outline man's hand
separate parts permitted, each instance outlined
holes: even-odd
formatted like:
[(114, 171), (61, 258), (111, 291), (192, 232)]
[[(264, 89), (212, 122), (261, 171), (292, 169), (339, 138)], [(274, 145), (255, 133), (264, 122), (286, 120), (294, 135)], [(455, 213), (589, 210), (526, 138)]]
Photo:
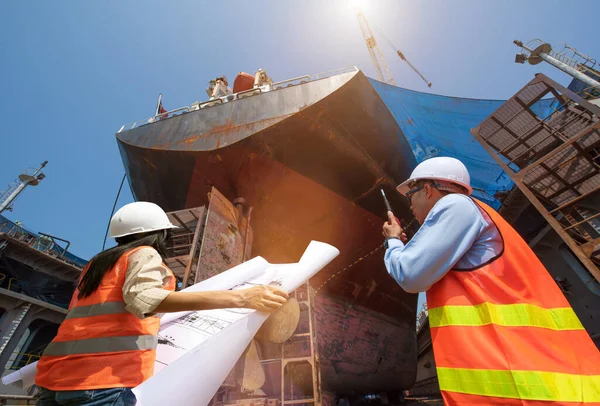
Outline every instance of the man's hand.
[(406, 242), (407, 238), (405, 233), (404, 233), (399, 221), (394, 215), (391, 211), (388, 211), (388, 222), (384, 223), (382, 229), (383, 229), (382, 233), (385, 238), (395, 237), (401, 239), (401, 241)]
[(264, 312), (271, 312), (278, 309), (287, 302), (288, 294), (282, 290), (273, 286), (258, 286), (250, 288), (237, 290), (232, 291), (239, 294), (240, 300), (240, 307), (253, 309)]

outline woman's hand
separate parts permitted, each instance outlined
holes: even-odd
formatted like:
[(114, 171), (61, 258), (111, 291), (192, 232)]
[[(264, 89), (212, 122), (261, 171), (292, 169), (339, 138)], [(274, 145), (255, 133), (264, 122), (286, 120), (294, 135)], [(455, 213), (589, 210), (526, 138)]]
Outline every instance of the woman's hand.
[(271, 312), (278, 309), (287, 302), (288, 294), (282, 290), (273, 286), (263, 286), (265, 285), (232, 291), (239, 294), (239, 301), (240, 299), (239, 307), (254, 309), (260, 311), (267, 312)]

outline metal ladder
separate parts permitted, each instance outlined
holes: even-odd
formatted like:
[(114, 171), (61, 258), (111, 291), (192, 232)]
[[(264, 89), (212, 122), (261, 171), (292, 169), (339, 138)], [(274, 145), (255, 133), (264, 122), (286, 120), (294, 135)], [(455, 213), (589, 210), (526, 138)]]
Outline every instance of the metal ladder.
[[(317, 406), (321, 406), (321, 394), (319, 368), (318, 364), (317, 343), (314, 308), (314, 291), (309, 282), (307, 282), (294, 292), (293, 295), (297, 300), (300, 306), (306, 306), (308, 314), (308, 332), (298, 332), (290, 337), (288, 341), (282, 345), (281, 362), (281, 405), (289, 405), (311, 403)], [(286, 390), (286, 367), (291, 366), (295, 363), (303, 363), (308, 361), (312, 370), (312, 388), (313, 398), (308, 398), (294, 399), (292, 376), (292, 368), (288, 372), (291, 385), (287, 394)], [(285, 348), (285, 344), (294, 339), (305, 340), (309, 341), (310, 355), (298, 357), (286, 357)], [(291, 399), (286, 400), (288, 394)]]
[[(12, 193), (16, 190), (20, 183), (16, 181), (12, 182), (14, 183), (9, 184), (8, 188), (2, 191), (0, 191), (0, 206), (10, 197)], [(7, 210), (11, 210), (12, 205), (7, 208)]]
[(6, 335), (1, 338), (0, 351), (0, 355), (1, 355), (13, 336), (23, 320), (26, 316), (32, 305), (28, 303), (22, 306), (20, 314), (11, 322), (12, 326), (9, 330)]

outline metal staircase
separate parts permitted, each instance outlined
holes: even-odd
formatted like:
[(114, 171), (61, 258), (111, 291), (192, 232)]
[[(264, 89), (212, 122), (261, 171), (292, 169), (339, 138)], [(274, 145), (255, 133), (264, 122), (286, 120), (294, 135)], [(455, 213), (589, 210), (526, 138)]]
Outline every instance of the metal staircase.
[[(588, 271), (589, 279), (585, 282), (600, 285), (600, 158), (600, 108), (543, 75), (539, 73), (535, 78), (471, 132), (474, 136), (511, 178), (522, 193), (549, 223)], [(544, 117), (538, 116), (532, 108), (538, 101), (547, 96), (553, 96), (558, 107)]]
[[(293, 292), (291, 296), (296, 298), (301, 308), (305, 311), (308, 318), (308, 325), (303, 330), (301, 325), (287, 342), (282, 345), (281, 366), (281, 405), (287, 405), (310, 404), (317, 406), (322, 404), (321, 396), (320, 379), (318, 364), (317, 342), (314, 313), (314, 299), (315, 295), (314, 291), (308, 282)], [(294, 388), (294, 374), (299, 370), (300, 374), (303, 374), (309, 365), (311, 371), (312, 385), (312, 393), (311, 397), (306, 397), (302, 394), (295, 393)], [(289, 351), (290, 344), (295, 344), (296, 349), (300, 341), (304, 350), (301, 355)], [(307, 393), (304, 389), (303, 393)]]
[(12, 320), (11, 324), (12, 324), (9, 330), (1, 339), (0, 350), (0, 354), (2, 354), (8, 344), (10, 340), (17, 330), (29, 311), (32, 306), (31, 303), (26, 303), (21, 307), (19, 315)]

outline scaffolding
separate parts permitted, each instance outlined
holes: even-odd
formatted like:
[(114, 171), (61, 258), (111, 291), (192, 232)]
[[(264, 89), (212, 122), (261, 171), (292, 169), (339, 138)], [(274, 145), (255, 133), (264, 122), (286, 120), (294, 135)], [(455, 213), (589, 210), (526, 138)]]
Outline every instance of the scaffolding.
[[(309, 405), (320, 406), (322, 402), (321, 397), (321, 390), (317, 351), (316, 324), (314, 308), (315, 293), (310, 284), (306, 283), (290, 295), (297, 300), (301, 308), (301, 312), (305, 314), (308, 322), (300, 324), (298, 329), (294, 333), (282, 346), (281, 371), (281, 405)], [(299, 393), (294, 390), (294, 382), (298, 379), (297, 376), (308, 377), (308, 388)]]
[[(600, 280), (600, 108), (542, 74), (538, 75), (478, 126), (470, 131), (473, 135), (511, 178), (522, 193), (548, 222), (589, 272), (588, 284), (598, 284)], [(546, 117), (539, 116), (532, 110), (532, 106), (546, 96), (555, 97), (553, 107)]]
[[(244, 207), (244, 200), (239, 198), (231, 202), (214, 187), (209, 196), (209, 205), (166, 213), (171, 222), (180, 228), (171, 231), (164, 262), (181, 281), (183, 289), (213, 276), (243, 262), (251, 257), (252, 229), (250, 225), (251, 209)], [(295, 298), (300, 308), (300, 320), (291, 337), (282, 343), (262, 341), (271, 356), (258, 358), (264, 373), (273, 380), (265, 385), (276, 389), (267, 394), (260, 390), (248, 391), (239, 382), (240, 375), (239, 366), (243, 366), (243, 361), (239, 362), (215, 395), (211, 403), (215, 406), (231, 405), (260, 406), (293, 405), (320, 406), (322, 402), (317, 349), (314, 290), (308, 282), (291, 294), (290, 298)]]
[(171, 212), (167, 214), (171, 222), (180, 227), (171, 231), (171, 237), (167, 244), (167, 254), (164, 260), (166, 264), (182, 281), (182, 288), (185, 288), (196, 283), (196, 272), (203, 228), (206, 218), (206, 211), (205, 207), (198, 207)]

